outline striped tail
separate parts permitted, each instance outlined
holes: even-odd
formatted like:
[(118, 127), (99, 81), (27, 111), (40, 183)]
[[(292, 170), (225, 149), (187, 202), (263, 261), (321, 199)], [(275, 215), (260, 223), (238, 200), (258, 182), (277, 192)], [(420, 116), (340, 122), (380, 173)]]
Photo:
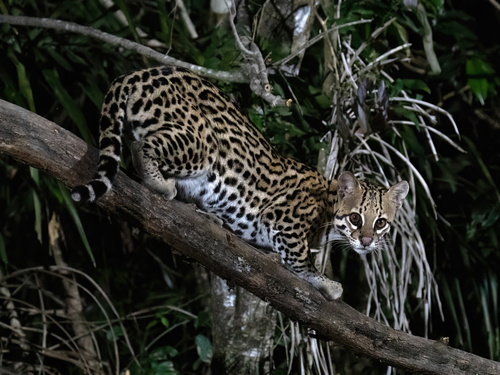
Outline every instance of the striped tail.
[[(121, 94), (123, 77), (119, 77), (111, 86), (106, 96), (102, 109), (100, 122), (99, 157), (98, 169), (92, 180), (87, 185), (80, 185), (74, 188), (71, 195), (72, 199), (76, 202), (94, 202), (108, 192), (112, 187), (112, 183), (118, 172), (122, 148), (122, 138), (125, 115), (125, 108), (126, 98), (124, 99)], [(117, 101), (119, 97), (120, 102)]]

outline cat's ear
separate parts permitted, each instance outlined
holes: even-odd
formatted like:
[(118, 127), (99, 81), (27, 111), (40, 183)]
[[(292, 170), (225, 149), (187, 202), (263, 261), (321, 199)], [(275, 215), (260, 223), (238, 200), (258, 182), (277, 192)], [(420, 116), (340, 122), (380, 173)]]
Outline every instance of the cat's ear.
[(353, 173), (347, 171), (343, 171), (339, 177), (338, 182), (338, 192), (341, 199), (345, 198), (345, 197), (354, 195), (359, 191), (360, 187), (358, 182)]
[(389, 188), (389, 189), (386, 194), (390, 200), (392, 202), (396, 205), (397, 209), (401, 207), (403, 201), (407, 195), (409, 191), (409, 185), (407, 181), (401, 181), (396, 184)]

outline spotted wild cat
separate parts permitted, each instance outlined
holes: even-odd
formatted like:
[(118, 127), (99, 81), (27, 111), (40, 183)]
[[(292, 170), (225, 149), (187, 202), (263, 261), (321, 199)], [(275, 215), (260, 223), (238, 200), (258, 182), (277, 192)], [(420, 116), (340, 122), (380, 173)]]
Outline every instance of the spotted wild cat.
[(98, 169), (93, 180), (73, 190), (72, 197), (78, 202), (94, 201), (111, 189), (113, 180), (118, 171), (124, 134), (132, 136), (131, 152), (134, 166), (146, 186), (169, 199), (176, 197), (195, 202), (202, 210), (217, 216), (238, 236), (258, 246), (272, 249), (279, 254), (290, 268), (317, 288), (329, 299), (338, 299), (342, 293), (341, 285), (318, 273), (310, 261), (309, 248), (331, 240), (348, 241), (353, 249), (360, 254), (368, 253), (378, 248), (382, 238), (389, 230), (396, 213), (408, 191), (408, 182), (402, 181), (387, 189), (358, 181), (351, 172), (343, 172), (338, 179), (329, 181), (312, 168), (278, 154), (237, 106), (223, 96), (215, 86), (187, 70), (176, 67), (161, 67), (141, 70), (120, 77), (113, 82), (105, 98), (100, 123), (100, 156)]

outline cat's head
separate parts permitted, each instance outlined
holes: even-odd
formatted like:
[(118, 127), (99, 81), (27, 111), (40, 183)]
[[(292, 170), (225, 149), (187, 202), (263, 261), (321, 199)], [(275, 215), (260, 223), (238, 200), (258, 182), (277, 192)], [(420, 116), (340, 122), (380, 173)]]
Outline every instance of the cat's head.
[(409, 190), (409, 184), (405, 181), (399, 182), (388, 189), (358, 181), (351, 172), (343, 172), (338, 179), (338, 191), (337, 210), (334, 219), (334, 226), (337, 233), (347, 240), (353, 249), (360, 254), (366, 254), (379, 248), (383, 237), (389, 232), (397, 211), (401, 206)]

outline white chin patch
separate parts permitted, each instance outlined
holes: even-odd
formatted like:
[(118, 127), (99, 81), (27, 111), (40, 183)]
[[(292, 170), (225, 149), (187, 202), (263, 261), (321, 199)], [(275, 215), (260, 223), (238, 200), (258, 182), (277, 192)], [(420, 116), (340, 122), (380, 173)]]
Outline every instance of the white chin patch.
[(377, 249), (376, 248), (373, 243), (369, 246), (366, 247), (361, 245), (362, 244), (358, 243), (352, 246), (355, 252), (361, 255), (367, 254), (372, 252)]
[(362, 247), (357, 247), (353, 248), (355, 252), (361, 255), (364, 255), (369, 253), (373, 251), (374, 250), (369, 247), (368, 248)]

